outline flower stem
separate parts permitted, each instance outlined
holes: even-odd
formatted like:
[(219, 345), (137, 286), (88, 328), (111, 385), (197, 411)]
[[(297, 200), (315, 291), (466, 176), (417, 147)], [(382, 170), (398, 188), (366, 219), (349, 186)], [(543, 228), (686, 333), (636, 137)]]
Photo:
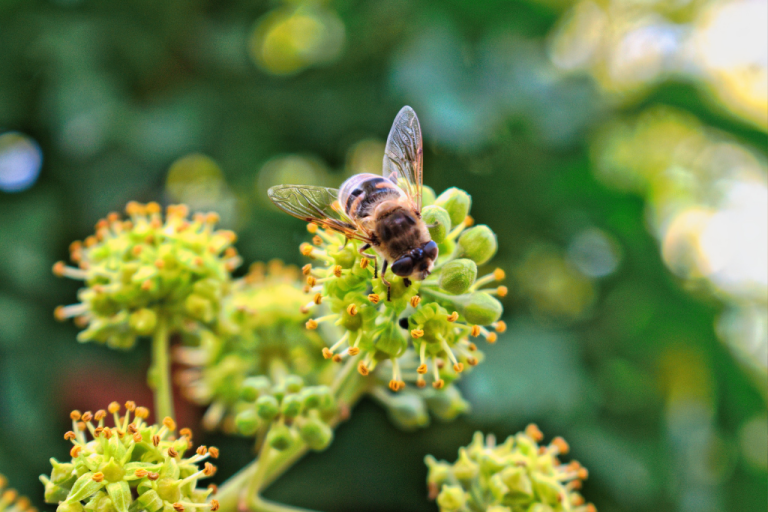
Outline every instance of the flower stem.
[(167, 416), (174, 419), (173, 399), (170, 374), (169, 345), (169, 341), (167, 320), (164, 316), (159, 316), (156, 328), (152, 338), (152, 363), (150, 375), (150, 385), (154, 394), (156, 418), (162, 419)]

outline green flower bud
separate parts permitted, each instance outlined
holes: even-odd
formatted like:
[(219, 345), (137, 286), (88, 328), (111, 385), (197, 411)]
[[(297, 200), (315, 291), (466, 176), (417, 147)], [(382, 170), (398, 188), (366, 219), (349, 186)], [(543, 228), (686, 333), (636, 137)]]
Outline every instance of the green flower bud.
[(456, 226), (463, 222), (469, 212), (471, 205), (471, 197), (464, 191), (454, 187), (445, 190), (435, 201), (435, 204), (445, 209), (449, 214), (453, 226)]
[(121, 465), (117, 464), (114, 458), (111, 458), (106, 466), (100, 469), (105, 479), (109, 482), (117, 482), (122, 480), (125, 474), (125, 471)]
[(442, 421), (453, 421), (458, 415), (466, 413), (470, 410), (470, 404), (462, 397), (460, 392), (456, 387), (451, 385), (439, 392), (428, 395), (426, 402), (430, 412)]
[(301, 391), (300, 395), (303, 401), (303, 407), (307, 410), (314, 409), (329, 410), (335, 407), (335, 402), (332, 394), (327, 386), (315, 386), (305, 388)]
[(272, 421), (279, 412), (279, 405), (278, 401), (275, 397), (267, 395), (268, 396), (262, 396), (258, 398), (255, 404), (256, 408), (256, 412), (259, 417), (265, 421)]
[(460, 303), (462, 313), (468, 323), (479, 325), (489, 325), (499, 320), (503, 311), (503, 307), (499, 301), (487, 293), (483, 292), (477, 292), (470, 295), (467, 301)]
[[(79, 502), (69, 503), (65, 502), (61, 502), (57, 507), (56, 512), (84, 512), (84, 506)], [(53, 503), (51, 502), (46, 498), (46, 503)]]
[[(487, 512), (512, 512), (512, 509), (508, 507), (500, 505), (490, 506), (486, 511)], [(525, 512), (532, 512), (529, 508), (529, 510)]]
[(73, 484), (76, 477), (74, 470), (74, 465), (70, 463), (60, 463), (55, 458), (51, 458), (50, 461), (53, 469), (52, 470), (50, 480), (55, 484), (64, 484), (71, 481)]
[(442, 242), (450, 231), (452, 226), (450, 217), (447, 211), (441, 207), (436, 205), (423, 207), (422, 214), (422, 219), (428, 226), (429, 232), (432, 240), (439, 244)]
[(442, 511), (449, 512), (457, 511), (463, 508), (467, 501), (468, 496), (461, 486), (444, 485), (437, 498), (437, 503), (441, 510)]
[(474, 261), (479, 265), (483, 264), (490, 260), (495, 254), (497, 250), (497, 242), (496, 235), (485, 225), (478, 225), (464, 231), (459, 238), (458, 243), (458, 250), (460, 256), (466, 257)]
[(526, 470), (521, 467), (507, 467), (498, 474), (508, 489), (508, 497), (514, 500), (524, 499), (531, 499), (533, 494), (532, 484)]
[(299, 433), (302, 439), (306, 442), (310, 449), (318, 451), (323, 450), (329, 446), (333, 438), (333, 431), (328, 425), (317, 418), (309, 418), (300, 426)]
[(391, 421), (404, 430), (413, 430), (417, 428), (426, 427), (429, 423), (429, 416), (423, 399), (412, 393), (389, 395), (386, 400), (382, 402), (387, 409), (388, 414)]
[(438, 488), (448, 481), (452, 476), (452, 466), (444, 461), (437, 461), (432, 455), (427, 455), (425, 458), (425, 463), (428, 467), (428, 476), (427, 480), (428, 484), (434, 485)]
[(434, 190), (430, 187), (425, 185), (422, 188), (422, 207), (428, 206), (434, 204), (436, 197)]
[(453, 466), (453, 473), (456, 478), (460, 480), (471, 480), (477, 476), (479, 472), (479, 468), (478, 464), (470, 459), (465, 448), (459, 448), (459, 457)]
[(287, 418), (294, 418), (300, 414), (302, 410), (303, 400), (299, 395), (295, 394), (292, 394), (285, 396), (281, 404), (281, 411), (283, 415)]
[(66, 500), (69, 503), (77, 502), (85, 499), (96, 493), (98, 491), (103, 487), (105, 482), (98, 482), (93, 479), (93, 473), (88, 472), (79, 477), (73, 486)]
[(190, 294), (185, 301), (185, 310), (190, 316), (196, 319), (201, 320), (207, 323), (212, 321), (215, 314), (214, 306), (210, 300), (198, 294)]
[(260, 425), (260, 419), (255, 410), (248, 408), (237, 414), (235, 418), (235, 427), (241, 435), (250, 436), (256, 433)]
[(441, 288), (455, 295), (463, 294), (470, 288), (475, 281), (477, 274), (477, 266), (475, 262), (469, 259), (459, 259), (448, 262), (443, 268), (440, 274), (439, 280), (439, 284)]
[(144, 336), (151, 335), (157, 324), (157, 317), (155, 312), (150, 309), (144, 308), (136, 311), (130, 315), (129, 322), (130, 327), (138, 334)]
[(270, 430), (267, 436), (267, 440), (266, 441), (270, 446), (279, 451), (283, 451), (289, 448), (293, 445), (293, 435), (290, 428), (284, 425), (274, 425)]
[(304, 385), (304, 381), (300, 376), (296, 375), (289, 375), (285, 377), (283, 384), (289, 393), (297, 393), (301, 390)]
[(156, 512), (163, 508), (163, 500), (159, 496), (156, 491), (150, 490), (138, 496), (137, 501), (142, 508), (148, 512)]
[(243, 381), (240, 392), (240, 397), (247, 402), (253, 402), (261, 395), (268, 392), (271, 387), (271, 383), (267, 377), (263, 376), (256, 376), (254, 377), (248, 377)]
[(502, 502), (505, 498), (509, 490), (505, 483), (503, 481), (500, 474), (494, 474), (488, 481), (488, 487), (492, 494), (494, 500), (498, 502)]
[(173, 503), (177, 502), (181, 497), (180, 487), (177, 484), (177, 478), (167, 477), (157, 480), (157, 491), (159, 496), (165, 501)]

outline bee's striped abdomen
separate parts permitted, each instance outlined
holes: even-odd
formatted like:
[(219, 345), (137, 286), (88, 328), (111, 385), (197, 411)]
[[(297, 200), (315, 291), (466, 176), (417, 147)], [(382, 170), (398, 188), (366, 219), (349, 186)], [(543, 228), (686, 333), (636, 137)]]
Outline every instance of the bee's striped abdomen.
[(396, 198), (403, 194), (402, 190), (389, 180), (381, 176), (372, 174), (358, 174), (345, 181), (340, 190), (338, 198), (346, 214), (352, 219), (363, 219), (371, 214), (377, 204), (384, 200)]

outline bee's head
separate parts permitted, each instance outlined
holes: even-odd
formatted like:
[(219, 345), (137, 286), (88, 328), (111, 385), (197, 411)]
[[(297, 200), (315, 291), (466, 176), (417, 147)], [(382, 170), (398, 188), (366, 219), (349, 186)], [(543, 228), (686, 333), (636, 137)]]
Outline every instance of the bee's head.
[(393, 273), (401, 277), (407, 277), (413, 280), (422, 280), (429, 276), (431, 272), (438, 255), (438, 248), (436, 243), (430, 240), (421, 247), (413, 249), (395, 261), (391, 267)]

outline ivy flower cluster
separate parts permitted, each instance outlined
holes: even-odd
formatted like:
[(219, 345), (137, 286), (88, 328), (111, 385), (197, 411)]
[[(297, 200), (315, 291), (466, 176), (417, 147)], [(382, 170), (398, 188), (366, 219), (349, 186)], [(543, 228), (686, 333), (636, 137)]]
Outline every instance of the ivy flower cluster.
[(492, 344), (506, 327), (499, 319), (503, 308), (495, 296), (505, 296), (507, 288), (493, 284), (504, 279), (504, 272), (499, 269), (479, 278), (477, 266), (487, 263), (497, 251), (496, 235), (485, 225), (474, 226), (469, 214), (471, 199), (467, 193), (455, 188), (449, 189), (435, 199), (432, 191), (425, 187), (422, 214), (441, 253), (432, 275), (424, 281), (409, 283), (390, 272), (385, 277), (391, 284), (391, 293), (369, 259), (359, 254), (356, 241), (346, 239), (342, 234), (309, 224), (308, 229), (313, 236), (312, 243), (303, 243), (300, 248), (303, 255), (317, 262), (303, 267), (309, 299), (301, 311), (310, 311), (314, 316), (305, 323), (309, 330), (322, 328), (331, 335), (336, 329), (341, 332), (323, 352), (324, 357), (339, 362), (348, 357), (362, 354), (357, 369), (361, 375), (367, 375), (386, 360), (390, 367), (389, 389), (395, 392), (404, 389), (407, 380), (402, 358), (411, 347), (418, 360), (413, 380), (418, 388), (426, 385), (425, 374), (430, 373), (433, 387), (440, 390), (468, 367), (478, 364), (477, 347), (472, 339), (482, 337)]
[(0, 512), (37, 512), (37, 508), (33, 507), (29, 499), (23, 496), (19, 496), (18, 492), (14, 489), (8, 487), (8, 482), (5, 476), (0, 473)]
[(532, 423), (524, 431), (508, 438), (504, 443), (497, 445), (493, 436), (484, 437), (480, 432), (476, 432), (469, 446), (460, 448), (458, 460), (452, 464), (427, 456), (425, 460), (428, 467), (428, 486), (430, 499), (436, 499), (441, 512), (597, 512), (593, 504), (586, 504), (584, 499), (578, 491), (589, 474), (576, 460), (565, 464), (558, 458), (569, 453), (569, 446), (566, 441), (559, 437), (554, 438), (549, 445), (540, 445), (544, 434)]
[(134, 345), (138, 336), (148, 336), (160, 331), (195, 332), (198, 325), (210, 324), (217, 316), (220, 299), (230, 285), (230, 272), (240, 264), (240, 258), (232, 245), (236, 239), (234, 232), (214, 229), (219, 217), (215, 214), (197, 214), (189, 219), (187, 206), (168, 206), (164, 219), (158, 203), (143, 204), (132, 202), (126, 206), (127, 221), (115, 212), (96, 223), (96, 234), (70, 245), (70, 259), (77, 266), (69, 266), (60, 261), (52, 267), (55, 275), (84, 281), (86, 286), (78, 292), (79, 303), (56, 308), (55, 316), (59, 319), (75, 318), (76, 323), (85, 329), (78, 334), (78, 341), (104, 343), (113, 348), (127, 349)]
[(221, 313), (215, 328), (203, 333), (197, 346), (181, 346), (174, 349), (174, 360), (188, 366), (176, 374), (176, 379), (186, 397), (196, 403), (209, 406), (203, 420), (203, 425), (208, 429), (219, 427), (228, 432), (246, 433), (242, 428), (235, 429), (235, 414), (251, 406), (249, 386), (253, 377), (262, 376), (277, 384), (283, 382), (287, 376), (294, 376), (309, 385), (331, 384), (336, 368), (320, 354), (324, 343), (318, 332), (304, 330), (307, 314), (299, 311), (306, 298), (302, 294), (299, 268), (284, 265), (277, 259), (266, 264), (254, 263), (245, 277), (233, 281), (229, 294), (222, 298)]
[[(199, 510), (214, 512), (220, 507), (215, 499), (208, 499), (217, 489), (212, 485), (202, 489), (197, 487), (198, 481), (216, 474), (216, 468), (208, 459), (219, 457), (219, 450), (214, 447), (199, 446), (190, 457), (185, 457), (185, 453), (192, 448), (192, 431), (183, 428), (176, 435), (176, 423), (167, 416), (160, 425), (150, 425), (145, 421), (150, 411), (131, 402), (125, 403), (125, 414), (121, 415), (121, 405), (113, 401), (106, 411), (87, 412), (71, 411), (72, 430), (65, 433), (64, 438), (71, 442), (70, 460), (64, 463), (51, 458), (52, 470), (50, 476), (41, 475), (40, 479), (45, 486), (45, 499), (47, 503), (58, 504), (57, 512), (131, 512), (144, 509), (149, 512), (179, 512)], [(113, 421), (113, 427), (105, 425), (108, 415)]]

